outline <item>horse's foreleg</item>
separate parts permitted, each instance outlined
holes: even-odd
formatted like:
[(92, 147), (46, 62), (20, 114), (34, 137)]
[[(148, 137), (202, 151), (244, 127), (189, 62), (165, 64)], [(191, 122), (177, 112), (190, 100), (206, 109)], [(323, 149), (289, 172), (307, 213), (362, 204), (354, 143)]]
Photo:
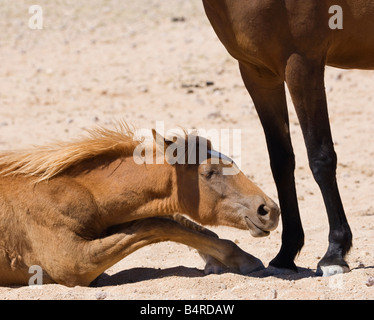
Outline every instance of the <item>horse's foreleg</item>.
[[(206, 264), (204, 270), (205, 274), (218, 274), (224, 271), (227, 267), (222, 263), (213, 257), (205, 254), (201, 252), (199, 252), (200, 255), (205, 262)], [(174, 220), (186, 227), (201, 233), (211, 236), (215, 238), (219, 238), (218, 235), (213, 232), (212, 231), (197, 224), (185, 217), (179, 214), (175, 214), (173, 217)]]
[(327, 211), (330, 228), (329, 237), (329, 246), (326, 254), (319, 263), (319, 273), (323, 273), (327, 275), (337, 272), (336, 269), (340, 269), (339, 272), (344, 272), (349, 270), (348, 266), (344, 259), (345, 255), (351, 247), (352, 239), (352, 235), (345, 214), (340, 196), (336, 179), (336, 175), (337, 157), (334, 149), (329, 120), (325, 90), (324, 85), (324, 69), (325, 63), (324, 59), (316, 60), (309, 59), (297, 54), (293, 54), (289, 59), (286, 70), (286, 79), (298, 116), (303, 133), (308, 153), (309, 163), (315, 179), (321, 190)]
[(274, 75), (270, 71), (250, 65), (240, 63), (240, 70), (245, 84), (253, 100), (264, 130), (266, 138), (270, 159), (271, 166), (278, 193), (283, 228), (282, 237), (282, 244), (279, 254), (269, 263), (274, 267), (282, 269), (288, 269), (297, 270), (294, 259), (297, 254), (301, 249), (304, 243), (304, 235), (301, 223), (297, 199), (294, 176), (295, 164), (295, 159), (289, 131), (289, 123), (287, 105), (283, 79)]
[(184, 244), (194, 248), (206, 255), (213, 257), (228, 267), (235, 269), (243, 273), (248, 273), (263, 267), (261, 261), (240, 249), (237, 245), (230, 241), (217, 238), (216, 236), (208, 233), (203, 233), (184, 226), (176, 221), (165, 218), (147, 218), (135, 222), (128, 226), (118, 229), (116, 233), (103, 239), (94, 240), (87, 243), (85, 250), (86, 254), (82, 266), (86, 265), (86, 277), (85, 282), (87, 285), (108, 268), (128, 255), (144, 246), (157, 242), (168, 241), (172, 241)]

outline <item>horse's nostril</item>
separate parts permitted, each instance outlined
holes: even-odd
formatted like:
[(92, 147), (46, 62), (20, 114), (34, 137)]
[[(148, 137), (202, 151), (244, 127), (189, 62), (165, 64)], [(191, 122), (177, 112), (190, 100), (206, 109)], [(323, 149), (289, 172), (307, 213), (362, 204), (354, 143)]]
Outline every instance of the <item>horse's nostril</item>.
[(271, 209), (270, 211), (270, 208), (264, 205), (261, 205), (258, 209), (257, 213), (261, 216), (264, 216), (270, 213)]

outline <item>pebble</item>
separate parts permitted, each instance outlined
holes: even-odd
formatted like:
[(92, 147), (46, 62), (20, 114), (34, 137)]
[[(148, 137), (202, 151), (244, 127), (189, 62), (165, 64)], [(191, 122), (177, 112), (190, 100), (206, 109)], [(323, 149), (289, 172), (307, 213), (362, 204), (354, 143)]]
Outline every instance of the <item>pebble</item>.
[(213, 120), (218, 118), (222, 118), (222, 115), (220, 111), (216, 111), (216, 112), (209, 113), (207, 116), (208, 119), (212, 119)]
[(171, 20), (173, 22), (185, 22), (186, 20), (186, 18), (182, 16), (180, 17), (172, 17)]
[(148, 87), (146, 86), (140, 86), (138, 89), (140, 93), (148, 93), (149, 91)]
[(97, 300), (102, 300), (106, 299), (107, 295), (105, 292), (96, 292), (95, 297)]
[(45, 72), (47, 75), (50, 75), (54, 73), (54, 70), (51, 68), (47, 68)]
[(278, 293), (276, 289), (272, 289), (270, 295), (268, 296), (268, 300), (273, 300), (277, 299), (278, 295)]
[(357, 266), (357, 268), (364, 268), (365, 267), (364, 263), (360, 262), (359, 262)]
[(374, 277), (369, 277), (365, 284), (369, 287), (374, 286)]

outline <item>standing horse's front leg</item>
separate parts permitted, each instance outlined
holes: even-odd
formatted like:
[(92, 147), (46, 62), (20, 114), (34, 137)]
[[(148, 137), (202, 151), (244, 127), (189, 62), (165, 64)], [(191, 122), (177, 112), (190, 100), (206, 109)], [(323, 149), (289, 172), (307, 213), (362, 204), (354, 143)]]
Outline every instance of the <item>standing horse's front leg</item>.
[(294, 174), (295, 166), (295, 159), (289, 129), (289, 122), (286, 97), (285, 93), (284, 80), (270, 71), (253, 65), (240, 63), (240, 69), (242, 77), (248, 91), (252, 98), (259, 116), (265, 133), (272, 171), (277, 188), (279, 200), (283, 228), (282, 235), (282, 245), (278, 254), (270, 263), (271, 266), (279, 269), (297, 270), (294, 259), (304, 244), (304, 235), (300, 217), (297, 199)]
[(315, 179), (321, 190), (327, 211), (330, 228), (329, 237), (329, 246), (327, 252), (318, 265), (318, 273), (322, 273), (328, 275), (338, 272), (345, 272), (349, 270), (348, 264), (344, 260), (345, 255), (349, 250), (352, 244), (352, 234), (345, 215), (337, 184), (336, 177), (337, 156), (334, 150), (329, 120), (324, 83), (324, 70), (325, 62), (323, 58), (319, 60), (307, 58), (298, 54), (294, 54), (289, 58), (286, 70), (286, 80), (297, 112), (307, 149), (310, 167), (313, 173)]

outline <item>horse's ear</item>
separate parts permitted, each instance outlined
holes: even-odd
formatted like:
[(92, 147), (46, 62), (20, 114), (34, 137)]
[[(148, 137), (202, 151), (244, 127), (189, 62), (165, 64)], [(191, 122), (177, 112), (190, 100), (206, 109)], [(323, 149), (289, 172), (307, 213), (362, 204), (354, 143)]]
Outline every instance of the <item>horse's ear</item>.
[(164, 148), (165, 151), (169, 146), (173, 144), (175, 142), (166, 139), (161, 135), (154, 129), (152, 129), (152, 133), (154, 140), (159, 147)]

